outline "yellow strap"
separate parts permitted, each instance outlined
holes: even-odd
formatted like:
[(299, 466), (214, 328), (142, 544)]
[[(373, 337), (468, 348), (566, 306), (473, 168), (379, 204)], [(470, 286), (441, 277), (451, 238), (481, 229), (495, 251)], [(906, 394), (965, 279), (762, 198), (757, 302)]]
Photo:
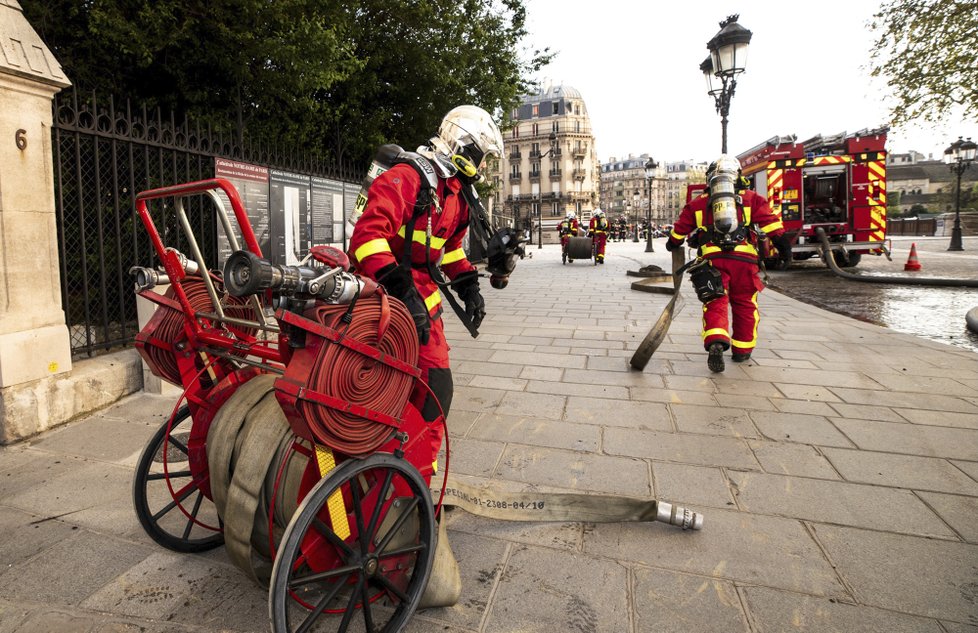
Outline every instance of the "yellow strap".
[(369, 256), (384, 252), (391, 252), (390, 246), (386, 239), (382, 238), (378, 238), (366, 242), (356, 249), (354, 254), (356, 259), (361, 262)]
[(449, 264), (465, 259), (465, 255), (464, 251), (460, 246), (460, 248), (445, 254), (442, 259), (442, 264), (444, 265)]
[[(338, 489), (328, 497), (327, 503), (330, 520), (334, 531), (339, 538), (344, 540), (350, 537), (351, 533), (347, 514), (341, 489)], [(324, 477), (335, 468), (336, 464), (332, 451), (327, 447), (316, 444), (315, 449), (320, 476)]]
[(429, 311), (441, 303), (441, 299), (439, 291), (435, 290), (432, 294), (425, 298), (425, 306)]
[[(444, 246), (448, 239), (435, 236), (431, 236), (430, 241), (430, 247), (439, 251)], [(413, 241), (424, 245), (426, 242), (427, 233), (423, 230), (413, 230)], [(404, 239), (406, 230), (403, 225), (396, 234)]]
[(744, 225), (749, 225), (751, 222), (751, 207), (747, 206), (743, 206)]
[[(754, 246), (747, 244), (741, 244), (734, 247), (733, 252), (744, 253), (756, 256), (757, 252)], [(704, 256), (715, 253), (723, 252), (721, 248), (716, 246), (704, 246), (702, 249), (702, 255)]]

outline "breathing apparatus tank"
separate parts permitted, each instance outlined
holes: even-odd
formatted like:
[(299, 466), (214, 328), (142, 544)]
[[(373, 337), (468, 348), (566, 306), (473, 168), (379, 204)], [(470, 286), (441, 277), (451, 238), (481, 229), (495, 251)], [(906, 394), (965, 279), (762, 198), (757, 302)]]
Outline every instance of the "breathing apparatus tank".
[(395, 164), (395, 158), (404, 151), (400, 146), (394, 144), (386, 144), (379, 147), (377, 152), (368, 169), (367, 173), (363, 179), (361, 184), (361, 188), (357, 196), (355, 204), (354, 215), (352, 219), (354, 223), (359, 218), (366, 206), (368, 197), (368, 191), (373, 181), (381, 174), (388, 170)]
[(734, 236), (739, 226), (737, 207), (737, 195), (736, 190), (740, 172), (740, 164), (734, 157), (725, 154), (720, 156), (714, 164), (715, 166), (708, 180), (715, 235), (714, 240), (722, 246), (724, 242), (735, 242)]

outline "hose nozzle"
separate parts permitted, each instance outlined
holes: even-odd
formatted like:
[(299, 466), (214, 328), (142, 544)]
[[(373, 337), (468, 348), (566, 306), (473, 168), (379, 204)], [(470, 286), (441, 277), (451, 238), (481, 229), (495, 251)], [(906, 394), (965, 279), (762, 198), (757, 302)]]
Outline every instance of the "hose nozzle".
[(656, 515), (655, 520), (679, 527), (683, 530), (701, 530), (703, 525), (703, 516), (682, 506), (674, 505), (666, 502), (658, 501), (656, 507)]

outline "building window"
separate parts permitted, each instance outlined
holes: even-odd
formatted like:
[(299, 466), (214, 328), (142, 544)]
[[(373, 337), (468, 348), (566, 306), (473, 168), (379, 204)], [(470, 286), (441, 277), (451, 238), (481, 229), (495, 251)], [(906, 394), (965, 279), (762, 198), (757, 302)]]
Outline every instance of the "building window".
[(519, 119), (519, 112), (518, 108), (514, 108), (512, 112), (511, 117), (514, 121)]
[(532, 107), (532, 116), (535, 117), (539, 116), (539, 105), (537, 104), (533, 104)]
[(554, 121), (552, 125), (552, 130), (554, 133), (558, 133), (560, 131), (559, 127), (559, 123), (558, 121)]
[(575, 131), (576, 133), (580, 133), (581, 132), (581, 128), (580, 121), (575, 121)]
[(559, 112), (559, 102), (556, 101), (552, 103), (552, 114), (556, 116)]
[(532, 130), (532, 135), (536, 136), (537, 135), (539, 134), (539, 130), (538, 125), (537, 123), (533, 123)]

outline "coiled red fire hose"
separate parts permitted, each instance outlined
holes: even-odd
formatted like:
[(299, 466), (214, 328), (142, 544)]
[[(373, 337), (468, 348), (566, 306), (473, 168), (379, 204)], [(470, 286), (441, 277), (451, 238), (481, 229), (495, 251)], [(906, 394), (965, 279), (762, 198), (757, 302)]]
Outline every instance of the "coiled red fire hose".
[[(307, 388), (356, 405), (398, 418), (414, 388), (414, 377), (339, 344), (325, 343), (308, 378)], [(349, 309), (349, 305), (318, 305), (309, 317), (318, 322), (413, 366), (417, 363), (419, 345), (414, 323), (404, 305), (378, 294), (358, 300), (352, 311), (352, 320), (347, 325), (341, 321)], [(317, 441), (347, 455), (358, 456), (372, 453), (388, 440), (394, 429), (389, 425), (336, 409), (301, 400), (297, 405)]]
[[(153, 337), (172, 346), (184, 337), (185, 314), (179, 309), (163, 306), (159, 306), (160, 316), (157, 327), (153, 332)], [(173, 351), (153, 345), (145, 345), (145, 352), (161, 373), (160, 377), (176, 385), (181, 385), (181, 375)], [(203, 279), (189, 276), (182, 283), (183, 290), (194, 312), (212, 312), (213, 307)], [(223, 285), (219, 278), (212, 277), (216, 290), (222, 294), (222, 302), (227, 315), (241, 319), (254, 319), (252, 308), (247, 303), (247, 299), (223, 294)], [(240, 339), (253, 339), (257, 330), (252, 327), (234, 326), (233, 332)], [(163, 296), (175, 300), (176, 296), (171, 285)]]

